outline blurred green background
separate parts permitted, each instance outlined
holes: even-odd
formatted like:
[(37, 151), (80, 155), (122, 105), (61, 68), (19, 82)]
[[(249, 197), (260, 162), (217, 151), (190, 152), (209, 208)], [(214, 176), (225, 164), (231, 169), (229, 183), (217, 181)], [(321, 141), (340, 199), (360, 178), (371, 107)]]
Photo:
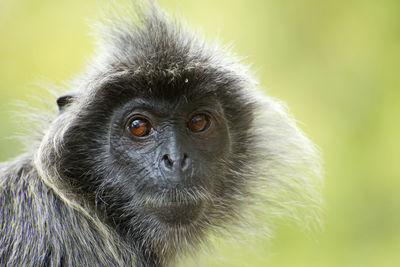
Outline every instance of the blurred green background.
[[(245, 57), (245, 63), (252, 63), (263, 88), (271, 95), (278, 97), (286, 102), (306, 133), (317, 143), (323, 152), (326, 174), (324, 197), (326, 204), (324, 231), (311, 235), (304, 232), (291, 224), (280, 226), (272, 243), (258, 241), (253, 244), (233, 244), (221, 242), (216, 245), (218, 252), (211, 256), (200, 256), (197, 266), (381, 266), (400, 266), (400, 26), (400, 0), (369, 1), (361, 0), (273, 0), (206, 0), (198, 1), (159, 0), (160, 4), (168, 10), (181, 16), (194, 28), (201, 28), (207, 37), (217, 37), (224, 43), (233, 43), (235, 52)], [(93, 49), (93, 39), (89, 34), (88, 20), (95, 19), (101, 1), (89, 0), (54, 1), (50, 0), (0, 0), (0, 162), (20, 154), (22, 146), (13, 136), (32, 127), (22, 121), (16, 122), (14, 111), (24, 107), (16, 108), (13, 104), (17, 100), (29, 101), (29, 95), (34, 95), (36, 90), (32, 83), (46, 79), (61, 84), (84, 67)]]

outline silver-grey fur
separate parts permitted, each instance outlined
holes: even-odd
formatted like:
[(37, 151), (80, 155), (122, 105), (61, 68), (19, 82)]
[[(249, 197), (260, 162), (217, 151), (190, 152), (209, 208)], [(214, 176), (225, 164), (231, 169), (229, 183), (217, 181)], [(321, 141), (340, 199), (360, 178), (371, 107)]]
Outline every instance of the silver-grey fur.
[[(215, 44), (209, 44), (170, 18), (154, 4), (150, 3), (143, 7), (135, 6), (135, 13), (129, 11), (114, 15), (99, 26), (98, 51), (87, 71), (72, 83), (69, 90), (80, 92), (78, 96), (59, 113), (41, 135), (38, 143), (31, 144), (27, 153), (16, 159), (0, 164), (0, 265), (5, 266), (168, 266), (178, 257), (199, 247), (209, 231), (224, 232), (227, 226), (236, 226), (261, 213), (269, 221), (264, 231), (269, 231), (274, 217), (288, 217), (307, 225), (318, 222), (321, 179), (319, 156), (313, 144), (299, 129), (282, 104), (270, 97), (262, 95), (249, 70), (227, 50)], [(225, 175), (235, 178), (224, 185), (228, 190), (219, 196), (206, 192), (195, 192), (196, 196), (209, 200), (213, 205), (203, 223), (195, 227), (185, 226), (168, 227), (156, 221), (151, 221), (148, 228), (144, 228), (137, 222), (128, 229), (128, 233), (140, 230), (141, 240), (132, 243), (108, 222), (98, 205), (104, 192), (113, 181), (93, 181), (94, 192), (73, 189), (64, 166), (84, 172), (81, 177), (91, 177), (89, 172), (96, 172), (95, 178), (111, 173), (103, 163), (106, 159), (107, 144), (100, 140), (83, 141), (77, 145), (70, 140), (72, 136), (78, 140), (87, 138), (82, 130), (86, 124), (104, 131), (101, 125), (88, 120), (95, 112), (100, 114), (96, 119), (107, 121), (107, 104), (115, 101), (114, 96), (124, 92), (121, 88), (132, 77), (137, 82), (143, 81), (146, 93), (157, 94), (149, 81), (160, 78), (170, 84), (178, 83), (183, 78), (183, 85), (197, 79), (210, 84), (208, 89), (198, 89), (200, 94), (214, 86), (228, 118), (233, 151), (245, 151), (220, 160), (226, 170)], [(250, 128), (239, 132), (232, 123), (242, 113), (248, 116)], [(76, 164), (73, 158), (66, 159), (65, 155), (79, 158), (79, 166), (69, 165), (69, 161)], [(140, 205), (142, 200), (131, 199), (127, 205)], [(164, 202), (163, 198), (155, 196), (151, 203)], [(83, 166), (96, 166), (97, 170), (83, 169)], [(103, 89), (106, 84), (113, 84), (113, 89)], [(241, 110), (235, 110), (234, 105), (240, 105)], [(95, 105), (102, 102), (101, 108)]]

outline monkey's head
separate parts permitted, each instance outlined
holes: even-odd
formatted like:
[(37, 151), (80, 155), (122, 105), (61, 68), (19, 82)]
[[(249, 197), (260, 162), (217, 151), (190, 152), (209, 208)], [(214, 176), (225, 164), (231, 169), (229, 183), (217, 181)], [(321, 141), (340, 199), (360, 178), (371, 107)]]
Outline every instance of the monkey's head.
[[(222, 227), (233, 222), (241, 216), (242, 206), (257, 197), (255, 190), (262, 182), (271, 192), (263, 199), (276, 207), (280, 206), (278, 195), (293, 190), (304, 201), (311, 193), (299, 194), (298, 189), (303, 186), (306, 192), (314, 189), (307, 179), (314, 155), (312, 146), (285, 114), (277, 103), (269, 99), (263, 102), (256, 97), (254, 84), (244, 68), (223, 50), (208, 45), (174, 22), (155, 7), (144, 10), (135, 23), (131, 20), (107, 25), (102, 28), (103, 36), (100, 50), (89, 72), (76, 81), (73, 94), (68, 94), (58, 99), (60, 113), (43, 140), (38, 156), (42, 165), (44, 180), (60, 194), (85, 207), (89, 207), (107, 224), (123, 236), (144, 243), (149, 242), (151, 247), (157, 250), (175, 250), (200, 241), (206, 230)], [(260, 116), (263, 108), (267, 115)]]

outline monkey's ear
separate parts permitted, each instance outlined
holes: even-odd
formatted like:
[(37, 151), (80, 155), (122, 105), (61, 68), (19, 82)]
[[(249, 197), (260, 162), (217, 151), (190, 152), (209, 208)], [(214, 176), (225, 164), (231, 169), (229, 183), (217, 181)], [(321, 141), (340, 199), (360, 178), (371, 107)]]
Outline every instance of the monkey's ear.
[(58, 96), (57, 103), (59, 110), (60, 114), (63, 110), (64, 112), (65, 107), (73, 102), (79, 95), (79, 93), (75, 92), (70, 92), (70, 93), (63, 95), (59, 97)]

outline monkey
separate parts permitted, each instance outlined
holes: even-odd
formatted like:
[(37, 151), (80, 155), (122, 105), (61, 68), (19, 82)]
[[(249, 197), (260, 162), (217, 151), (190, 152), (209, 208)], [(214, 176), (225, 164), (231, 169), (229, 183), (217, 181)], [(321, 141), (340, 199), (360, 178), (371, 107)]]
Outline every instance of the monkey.
[(304, 135), (282, 103), (272, 97), (262, 94), (250, 70), (234, 55), (224, 47), (208, 42), (181, 23), (173, 19), (154, 2), (145, 2), (122, 14), (112, 15), (98, 26), (98, 48), (87, 69), (71, 83), (64, 94), (56, 99), (58, 112), (48, 116), (52, 118), (36, 142), (32, 142), (26, 153), (12, 160), (0, 164), (0, 266), (171, 266), (181, 257), (196, 251), (207, 242), (208, 233), (222, 233), (228, 229), (247, 224), (251, 214), (262, 212), (269, 219), (283, 216), (307, 223), (307, 218), (313, 218), (311, 224), (317, 222), (321, 201), (321, 172), (320, 155), (314, 144)]

